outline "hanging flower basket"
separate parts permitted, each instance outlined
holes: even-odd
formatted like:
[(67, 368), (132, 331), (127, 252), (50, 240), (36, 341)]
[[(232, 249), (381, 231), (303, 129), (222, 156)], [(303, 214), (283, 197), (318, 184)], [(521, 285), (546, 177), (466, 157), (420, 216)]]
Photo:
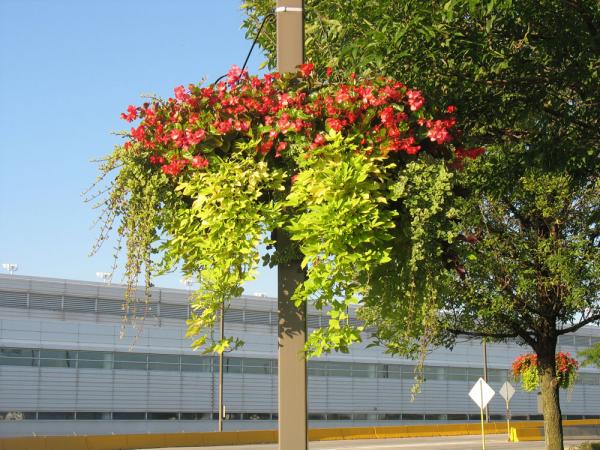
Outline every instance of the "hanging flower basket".
[[(520, 380), (523, 390), (530, 392), (538, 389), (540, 384), (540, 379), (537, 355), (532, 353), (528, 353), (517, 357), (512, 364), (512, 374), (515, 380)], [(559, 352), (555, 356), (556, 370), (556, 374), (559, 386), (564, 389), (568, 389), (574, 386), (576, 375), (579, 364), (569, 353)]]
[[(116, 170), (105, 204), (105, 231), (119, 218), (119, 235), (126, 237), (129, 285), (135, 286), (138, 273), (149, 275), (180, 267), (186, 275), (197, 279), (201, 287), (193, 295), (188, 337), (201, 335), (192, 345), (199, 347), (206, 343), (201, 331), (214, 324), (222, 303), (242, 294), (243, 283), (254, 278), (260, 262), (259, 245), (273, 249), (272, 231), (283, 230), (291, 236), (293, 255), (269, 251), (262, 261), (273, 266), (296, 258), (306, 272), (306, 279), (295, 291), (294, 300), (298, 305), (309, 301), (329, 311), (329, 327), (314, 332), (307, 346), (315, 353), (342, 348), (360, 339), (360, 329), (348, 323), (347, 305), (382, 301), (389, 289), (377, 285), (383, 278), (374, 273), (400, 273), (398, 292), (405, 292), (406, 314), (418, 315), (424, 302), (419, 293), (435, 291), (422, 288), (430, 270), (423, 268), (442, 253), (439, 242), (453, 237), (450, 227), (452, 211), (447, 200), (452, 194), (452, 172), (483, 152), (482, 147), (465, 148), (456, 125), (456, 108), (452, 105), (436, 110), (429, 108), (421, 91), (389, 78), (362, 79), (325, 70), (318, 77), (312, 63), (301, 65), (297, 74), (251, 76), (234, 65), (223, 82), (207, 85), (176, 86), (173, 99), (154, 99), (140, 106), (129, 106), (121, 117), (128, 122), (136, 122), (102, 167), (104, 175)], [(226, 340), (213, 348), (223, 350), (231, 342)]]

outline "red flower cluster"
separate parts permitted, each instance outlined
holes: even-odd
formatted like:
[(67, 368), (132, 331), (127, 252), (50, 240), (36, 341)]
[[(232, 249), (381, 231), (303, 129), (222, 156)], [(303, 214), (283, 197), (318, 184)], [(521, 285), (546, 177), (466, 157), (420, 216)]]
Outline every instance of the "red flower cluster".
[[(558, 352), (555, 356), (556, 371), (559, 376), (569, 373), (570, 371), (577, 370), (579, 366), (578, 362), (567, 352)], [(517, 357), (512, 364), (512, 370), (513, 376), (518, 377), (521, 373), (530, 368), (538, 366), (538, 358), (536, 354), (528, 353)]]
[[(315, 90), (314, 83), (301, 82), (314, 76), (314, 64), (308, 63), (299, 66), (300, 83), (295, 83), (294, 88), (278, 74), (268, 74), (261, 78), (250, 76), (235, 65), (227, 74), (227, 81), (206, 87), (191, 85), (187, 88), (179, 86), (174, 89), (174, 98), (143, 105), (139, 108), (131, 106), (120, 117), (130, 122), (140, 117), (142, 123), (131, 129), (127, 149), (136, 143), (136, 151), (146, 154), (150, 164), (159, 166), (166, 175), (177, 176), (185, 169), (205, 169), (214, 155), (223, 151), (234, 140), (258, 142), (256, 146), (258, 156), (280, 158), (291, 148), (305, 148), (305, 157), (311, 157), (311, 152), (327, 144), (326, 131), (332, 130), (354, 141), (358, 149), (367, 155), (386, 156), (393, 151), (413, 155), (421, 151), (421, 142), (427, 139), (442, 146), (458, 140), (453, 130), (456, 122), (452, 114), (456, 108), (450, 105), (440, 118), (433, 118), (426, 115), (423, 109), (425, 101), (420, 91), (407, 89), (402, 83), (384, 78), (362, 81), (351, 75), (346, 83), (326, 83)], [(456, 150), (456, 158), (476, 157), (482, 149)], [(326, 71), (328, 78), (333, 74), (329, 67)], [(447, 158), (452, 154), (448, 146)]]
[(463, 158), (475, 159), (486, 151), (483, 147), (477, 147), (466, 149), (459, 147), (458, 146), (455, 150), (455, 155), (457, 159), (465, 159)]
[(537, 354), (528, 353), (523, 355), (518, 356), (512, 363), (512, 373), (515, 378), (519, 377), (521, 373), (530, 368), (531, 367), (537, 367)]
[(556, 353), (556, 369), (559, 374), (565, 374), (572, 370), (577, 370), (579, 367), (579, 363), (568, 353), (562, 352)]

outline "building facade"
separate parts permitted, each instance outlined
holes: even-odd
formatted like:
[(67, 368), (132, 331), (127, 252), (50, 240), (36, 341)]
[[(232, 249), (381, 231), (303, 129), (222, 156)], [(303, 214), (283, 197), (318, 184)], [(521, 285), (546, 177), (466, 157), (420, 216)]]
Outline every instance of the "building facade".
[[(138, 310), (146, 319), (135, 321), (135, 326), (122, 326), (124, 287), (116, 285), (0, 274), (0, 435), (83, 434), (198, 431), (215, 430), (218, 407), (218, 367), (216, 358), (191, 351), (190, 340), (184, 338), (189, 311), (187, 290), (154, 289), (150, 303), (138, 303)], [(440, 349), (431, 352), (426, 359), (421, 393), (412, 398), (415, 362), (387, 355), (379, 348), (367, 348), (366, 342), (352, 347), (350, 354), (333, 354), (308, 362), (310, 427), (421, 423), (428, 421), (479, 420), (479, 409), (468, 396), (469, 389), (483, 373), (481, 342), (466, 339), (452, 350)], [(275, 428), (277, 417), (277, 312), (275, 299), (249, 296), (235, 299), (225, 318), (225, 333), (242, 338), (244, 347), (226, 355), (224, 365), (224, 401), (226, 409), (225, 430)], [(574, 390), (560, 394), (563, 413), (570, 418), (600, 417), (600, 370), (586, 368), (581, 370)], [(513, 359), (529, 349), (513, 344), (488, 344), (488, 382), (496, 392), (508, 378), (508, 370)], [(576, 355), (577, 351), (600, 341), (600, 328), (588, 326), (571, 335), (560, 337), (560, 350)], [(536, 393), (525, 393), (513, 382), (517, 391), (510, 404), (513, 420), (538, 418)], [(503, 420), (507, 414), (503, 399), (497, 394), (489, 405), (491, 420)], [(325, 324), (326, 317), (309, 308), (308, 327), (315, 328)]]

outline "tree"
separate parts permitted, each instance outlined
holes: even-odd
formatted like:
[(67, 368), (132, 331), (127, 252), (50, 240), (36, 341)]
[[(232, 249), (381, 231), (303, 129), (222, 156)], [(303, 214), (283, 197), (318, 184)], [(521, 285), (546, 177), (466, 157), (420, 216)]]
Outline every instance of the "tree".
[[(532, 347), (538, 357), (544, 406), (547, 449), (562, 449), (562, 428), (555, 363), (557, 337), (600, 320), (599, 147), (600, 137), (598, 75), (600, 67), (600, 10), (595, 0), (512, 1), (508, 0), (384, 1), (337, 2), (332, 0), (306, 1), (308, 58), (321, 65), (359, 74), (386, 74), (419, 86), (430, 98), (457, 106), (459, 120), (468, 134), (486, 148), (486, 154), (457, 173), (452, 200), (457, 212), (454, 232), (459, 238), (442, 247), (450, 272), (436, 272), (437, 314), (429, 319), (428, 334), (418, 334), (425, 328), (405, 328), (404, 296), (408, 295), (388, 271), (380, 304), (370, 304), (363, 316), (378, 328), (376, 338), (394, 351), (403, 351), (416, 336), (433, 343), (451, 345), (457, 335), (517, 340)], [(252, 36), (272, 3), (264, 0), (245, 1), (247, 31)], [(271, 65), (273, 54), (272, 24), (267, 24), (260, 41)]]

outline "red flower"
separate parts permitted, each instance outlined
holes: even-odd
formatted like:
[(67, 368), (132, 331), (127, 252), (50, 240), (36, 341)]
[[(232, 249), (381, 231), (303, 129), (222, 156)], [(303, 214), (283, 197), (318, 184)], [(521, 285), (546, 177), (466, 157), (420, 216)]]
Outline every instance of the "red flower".
[(428, 124), (429, 130), (427, 134), (431, 141), (436, 142), (436, 141), (440, 144), (451, 141), (452, 137), (449, 132), (446, 126), (447, 124), (440, 120), (435, 120), (432, 124)]
[(319, 146), (324, 145), (326, 141), (324, 136), (322, 134), (318, 134), (315, 138), (313, 142), (317, 145)]
[(175, 129), (171, 131), (170, 136), (172, 141), (175, 145), (176, 146), (180, 148), (184, 146), (186, 142), (185, 137), (185, 135), (183, 131), (179, 129)]
[(162, 156), (154, 154), (149, 157), (149, 160), (151, 164), (155, 164), (156, 165), (165, 163), (165, 158)]
[(331, 77), (331, 76), (333, 72), (332, 68), (330, 67), (326, 67), (326, 75), (327, 77)]
[(232, 120), (230, 117), (228, 120), (224, 121), (220, 121), (215, 124), (215, 127), (219, 133), (224, 134), (225, 134), (231, 130), (232, 126)]
[(181, 85), (174, 88), (175, 98), (180, 101), (183, 102), (187, 100), (190, 96), (186, 92), (185, 88)]
[(139, 141), (143, 141), (145, 137), (145, 132), (144, 125), (140, 125), (139, 127), (135, 128), (131, 128), (131, 135), (133, 139)]
[(271, 149), (273, 147), (274, 141), (271, 139), (261, 143), (259, 149), (262, 155), (264, 155), (268, 153)]
[(179, 174), (188, 162), (188, 160), (184, 159), (179, 159), (174, 156), (171, 160), (170, 164), (161, 166), (162, 172), (168, 175), (175, 176)]
[(314, 68), (314, 64), (312, 63), (306, 63), (298, 66), (299, 70), (303, 77), (309, 77), (312, 72)]
[(234, 129), (238, 131), (245, 132), (247, 132), (249, 130), (250, 126), (250, 121), (246, 120), (242, 121), (237, 120), (233, 125)]
[(196, 131), (192, 131), (188, 129), (187, 131), (186, 129), (186, 138), (188, 145), (196, 145), (203, 141), (204, 140), (206, 136), (206, 132), (205, 131), (201, 129)]
[(290, 121), (290, 117), (288, 113), (283, 113), (280, 118), (277, 122), (278, 127), (281, 129), (282, 133), (286, 133), (288, 129), (292, 124)]
[(408, 99), (408, 103), (410, 107), (411, 111), (417, 111), (422, 108), (425, 102), (425, 100), (422, 95), (420, 91), (414, 90), (409, 90), (406, 92)]
[(132, 122), (133, 120), (137, 119), (137, 109), (134, 105), (129, 105), (127, 109), (127, 114), (123, 113), (121, 113), (120, 117), (128, 122)]
[(237, 83), (242, 77), (246, 71), (242, 71), (242, 69), (236, 65), (233, 65), (230, 69), (227, 74), (227, 82), (229, 85), (233, 85)]
[(275, 157), (281, 157), (281, 152), (287, 148), (287, 142), (282, 141), (277, 145), (276, 150)]
[(193, 157), (191, 165), (195, 168), (203, 168), (208, 167), (209, 163), (207, 159), (200, 155), (197, 155)]
[(330, 118), (326, 120), (326, 125), (330, 128), (337, 132), (341, 131), (345, 125), (345, 121), (333, 118)]
[(451, 114), (455, 113), (457, 110), (456, 106), (450, 105), (447, 108), (447, 112)]
[(381, 111), (380, 115), (381, 121), (384, 125), (388, 126), (392, 126), (396, 124), (396, 122), (393, 108), (390, 106), (388, 106)]
[(475, 159), (479, 156), (485, 152), (485, 148), (481, 147), (476, 147), (467, 149), (461, 148), (456, 148), (455, 151), (456, 158), (459, 159), (467, 158), (471, 159)]

